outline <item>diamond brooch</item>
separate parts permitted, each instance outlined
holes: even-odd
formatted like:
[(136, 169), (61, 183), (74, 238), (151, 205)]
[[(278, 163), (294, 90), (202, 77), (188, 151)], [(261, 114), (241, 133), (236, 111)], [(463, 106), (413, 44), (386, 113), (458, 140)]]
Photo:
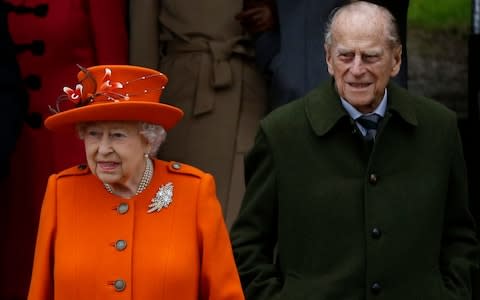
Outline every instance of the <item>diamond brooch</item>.
[(168, 182), (160, 187), (156, 194), (152, 199), (150, 204), (148, 205), (148, 209), (147, 213), (159, 212), (162, 208), (165, 208), (169, 206), (173, 200), (173, 191), (174, 187), (172, 182)]

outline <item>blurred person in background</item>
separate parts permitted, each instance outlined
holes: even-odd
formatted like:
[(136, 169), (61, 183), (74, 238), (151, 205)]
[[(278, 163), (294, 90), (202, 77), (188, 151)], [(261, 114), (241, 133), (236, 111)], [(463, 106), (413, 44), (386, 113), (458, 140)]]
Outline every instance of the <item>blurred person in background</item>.
[(63, 135), (54, 135), (43, 126), (43, 120), (49, 115), (48, 104), (57, 97), (65, 82), (75, 82), (76, 64), (87, 66), (98, 64), (124, 64), (128, 62), (128, 51), (126, 3), (122, 1), (110, 0), (8, 0), (8, 5), (11, 11), (8, 16), (8, 25), (10, 34), (15, 45), (16, 55), (23, 81), (28, 90), (28, 107), (22, 128), (10, 161), (10, 173), (6, 183), (4, 201), (7, 218), (3, 244), (0, 250), (0, 299), (25, 299), (27, 293), (41, 203), (49, 175), (84, 160), (84, 152), (81, 142), (73, 136)]
[(164, 101), (181, 108), (185, 113), (184, 120), (169, 134), (169, 139), (159, 153), (159, 157), (169, 160), (180, 160), (197, 166), (213, 174), (216, 178), (219, 197), (229, 226), (237, 214), (244, 191), (243, 168), (244, 155), (253, 143), (256, 128), (260, 119), (265, 113), (267, 100), (265, 83), (255, 64), (255, 55), (251, 38), (234, 17), (244, 8), (241, 0), (165, 0), (141, 0), (130, 2), (130, 35), (131, 63), (158, 69), (165, 73), (171, 79), (164, 93)]

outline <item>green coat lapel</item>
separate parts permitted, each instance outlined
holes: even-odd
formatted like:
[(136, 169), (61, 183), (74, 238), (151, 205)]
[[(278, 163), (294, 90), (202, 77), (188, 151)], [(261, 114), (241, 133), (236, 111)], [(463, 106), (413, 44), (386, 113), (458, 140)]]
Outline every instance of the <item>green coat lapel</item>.
[[(305, 113), (308, 121), (313, 130), (317, 135), (322, 136), (332, 129), (341, 118), (349, 116), (341, 104), (340, 97), (335, 88), (333, 79), (323, 84), (305, 97)], [(408, 95), (406, 91), (398, 86), (394, 83), (390, 83), (387, 87), (388, 93), (388, 102), (387, 113), (389, 118), (392, 113), (396, 113), (402, 119), (407, 123), (413, 126), (417, 126), (418, 122), (413, 100)]]

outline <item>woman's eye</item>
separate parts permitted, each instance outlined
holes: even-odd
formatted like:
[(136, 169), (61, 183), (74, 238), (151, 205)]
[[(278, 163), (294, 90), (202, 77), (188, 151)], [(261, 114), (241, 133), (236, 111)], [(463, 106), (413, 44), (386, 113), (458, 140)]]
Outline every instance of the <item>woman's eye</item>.
[(118, 132), (116, 133), (112, 133), (111, 136), (116, 139), (122, 138), (126, 137), (126, 134)]
[(96, 137), (100, 136), (100, 132), (98, 131), (92, 130), (88, 130), (87, 133), (87, 135), (92, 137)]

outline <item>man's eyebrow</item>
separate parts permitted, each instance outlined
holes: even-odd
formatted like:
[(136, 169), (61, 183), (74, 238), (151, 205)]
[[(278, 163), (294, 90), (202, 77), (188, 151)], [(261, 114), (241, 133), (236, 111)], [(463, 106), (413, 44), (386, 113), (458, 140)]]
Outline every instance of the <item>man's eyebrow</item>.
[(373, 56), (377, 56), (383, 54), (383, 53), (382, 49), (368, 49), (370, 50), (366, 50), (362, 51), (363, 56), (364, 55)]
[[(366, 50), (362, 50), (360, 54), (363, 55), (371, 56), (375, 56), (382, 55), (383, 52), (382, 49), (368, 49)], [(337, 54), (345, 54), (354, 53), (355, 51), (356, 50), (345, 48), (337, 48), (336, 51)]]
[(336, 49), (336, 52), (341, 54), (350, 53), (354, 52), (354, 50), (346, 48), (340, 48), (340, 47)]

